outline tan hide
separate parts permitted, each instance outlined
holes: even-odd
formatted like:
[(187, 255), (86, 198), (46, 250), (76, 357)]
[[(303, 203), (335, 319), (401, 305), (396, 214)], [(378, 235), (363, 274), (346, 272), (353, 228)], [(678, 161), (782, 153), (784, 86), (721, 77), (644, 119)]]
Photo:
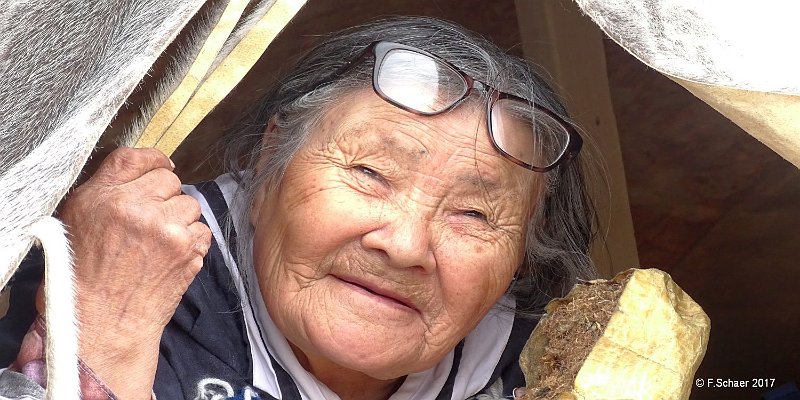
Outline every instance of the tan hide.
[(796, 42), (800, 32), (796, 19), (800, 12), (800, 2), (793, 0), (765, 0), (761, 2), (676, 0), (575, 0), (584, 12), (612, 39), (644, 63), (674, 80), (795, 165), (800, 166), (800, 58)]
[(673, 77), (673, 80), (707, 103), (797, 167), (800, 167), (800, 96), (776, 93), (768, 93), (716, 86), (692, 82)]

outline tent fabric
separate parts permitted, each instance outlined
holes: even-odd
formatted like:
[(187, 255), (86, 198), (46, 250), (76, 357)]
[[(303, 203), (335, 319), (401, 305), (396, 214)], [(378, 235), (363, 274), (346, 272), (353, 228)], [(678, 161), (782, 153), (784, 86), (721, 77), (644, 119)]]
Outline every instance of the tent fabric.
[(581, 9), (612, 39), (644, 63), (674, 80), (792, 163), (800, 168), (800, 73), (800, 52), (796, 51), (797, 17), (800, 13), (800, 2), (792, 0), (767, 0), (756, 3), (748, 2), (677, 0), (575, 0)]

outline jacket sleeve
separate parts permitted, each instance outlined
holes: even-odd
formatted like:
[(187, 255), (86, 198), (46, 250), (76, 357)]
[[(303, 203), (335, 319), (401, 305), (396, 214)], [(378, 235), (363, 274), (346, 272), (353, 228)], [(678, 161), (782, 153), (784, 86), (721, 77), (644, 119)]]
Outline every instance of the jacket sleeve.
[[(46, 387), (47, 373), (46, 350), (46, 331), (44, 319), (40, 316), (35, 321), (23, 339), (17, 358), (6, 371), (18, 373), (9, 375), (9, 379), (20, 380), (24, 378), (30, 385), (25, 385), (32, 387), (36, 385), (41, 388)], [(79, 371), (81, 395), (82, 400), (114, 400), (118, 398), (80, 358), (76, 367)], [(10, 395), (0, 391), (0, 397)], [(17, 397), (23, 400), (27, 397)], [(0, 390), (4, 390), (1, 385)]]
[(37, 315), (35, 304), (35, 297), (44, 274), (44, 258), (41, 249), (34, 247), (21, 263), (18, 269), (4, 289), (9, 291), (9, 307), (5, 315), (0, 318), (0, 368), (7, 367), (17, 357), (23, 338), (33, 323)]

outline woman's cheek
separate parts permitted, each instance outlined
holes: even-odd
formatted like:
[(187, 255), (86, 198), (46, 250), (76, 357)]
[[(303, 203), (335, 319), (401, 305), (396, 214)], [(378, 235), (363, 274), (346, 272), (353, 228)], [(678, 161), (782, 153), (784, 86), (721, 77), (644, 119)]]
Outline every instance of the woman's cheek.
[(302, 204), (287, 208), (285, 221), (287, 226), (286, 233), (288, 241), (292, 243), (292, 253), (300, 257), (310, 259), (316, 258), (325, 253), (333, 251), (340, 246), (357, 238), (370, 229), (371, 223), (380, 213), (380, 206), (374, 199), (370, 199), (354, 191), (342, 183), (315, 190), (313, 193), (306, 192)]
[(471, 236), (465, 237), (454, 232), (443, 235), (439, 248), (438, 267), (444, 303), (451, 309), (457, 308), (459, 312), (480, 314), (476, 310), (487, 310), (493, 306), (498, 298), (505, 292), (513, 276), (515, 257), (508, 247), (499, 243), (485, 242)]

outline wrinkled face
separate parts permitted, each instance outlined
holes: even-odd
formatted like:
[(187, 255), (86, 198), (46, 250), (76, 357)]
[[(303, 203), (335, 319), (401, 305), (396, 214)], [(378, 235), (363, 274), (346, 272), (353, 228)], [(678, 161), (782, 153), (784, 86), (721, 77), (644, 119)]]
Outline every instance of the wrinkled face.
[(261, 289), (271, 317), (290, 342), (307, 357), (321, 357), (340, 366), (380, 379), (389, 379), (432, 368), (472, 330), (506, 290), (524, 255), (525, 226), (532, 211), (538, 176), (504, 159), (491, 145), (486, 129), (484, 105), (471, 99), (450, 112), (435, 116), (416, 116), (386, 103), (369, 90), (360, 90), (341, 99), (292, 160), (277, 190), (262, 189), (253, 206), (250, 219), (255, 227), (254, 258)]

